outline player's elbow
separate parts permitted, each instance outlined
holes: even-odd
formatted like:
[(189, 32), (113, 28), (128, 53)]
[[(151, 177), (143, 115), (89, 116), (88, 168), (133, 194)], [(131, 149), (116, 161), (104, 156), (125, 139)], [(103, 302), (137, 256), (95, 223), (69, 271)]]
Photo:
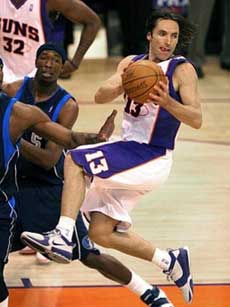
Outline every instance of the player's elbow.
[(109, 100), (105, 98), (107, 97), (101, 93), (100, 88), (96, 93), (94, 97), (95, 104), (96, 103), (101, 104), (109, 102)]
[(101, 27), (102, 23), (101, 24), (101, 20), (97, 14), (92, 14), (90, 20), (87, 20), (89, 21), (85, 23), (85, 26), (89, 27), (91, 29), (91, 33), (97, 33)]
[(97, 14), (96, 17), (94, 19), (94, 27), (96, 30), (98, 32), (101, 26), (102, 25), (101, 20)]
[(202, 125), (202, 116), (200, 115), (195, 118), (194, 119), (191, 126), (196, 129), (200, 129)]

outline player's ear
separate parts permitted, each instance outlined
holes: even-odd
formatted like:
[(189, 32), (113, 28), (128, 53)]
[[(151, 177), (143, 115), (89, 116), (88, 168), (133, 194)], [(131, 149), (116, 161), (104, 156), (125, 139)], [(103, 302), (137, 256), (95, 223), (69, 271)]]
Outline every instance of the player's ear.
[(148, 32), (146, 38), (147, 36), (147, 40), (150, 41), (152, 37), (151, 32)]

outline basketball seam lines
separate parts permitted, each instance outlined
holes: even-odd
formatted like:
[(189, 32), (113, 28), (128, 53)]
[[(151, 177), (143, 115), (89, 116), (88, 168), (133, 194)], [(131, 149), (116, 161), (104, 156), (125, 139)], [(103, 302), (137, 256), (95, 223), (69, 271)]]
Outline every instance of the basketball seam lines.
[(142, 79), (151, 77), (156, 76), (158, 79), (159, 76), (163, 76), (163, 74), (153, 74), (145, 76), (144, 76), (133, 79), (130, 80), (122, 84), (125, 85), (126, 85), (131, 82)]
[(133, 96), (132, 100), (133, 99), (134, 100), (140, 96), (142, 96), (147, 92), (153, 88), (158, 81), (158, 80), (154, 83), (153, 84), (153, 85), (146, 90), (140, 94), (136, 95), (138, 96)]

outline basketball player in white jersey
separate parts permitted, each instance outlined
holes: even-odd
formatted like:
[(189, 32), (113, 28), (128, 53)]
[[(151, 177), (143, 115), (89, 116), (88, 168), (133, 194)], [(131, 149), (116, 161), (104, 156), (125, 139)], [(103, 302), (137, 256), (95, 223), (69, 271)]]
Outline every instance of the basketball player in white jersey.
[(36, 51), (38, 47), (46, 42), (54, 42), (59, 44), (63, 43), (64, 28), (63, 27), (63, 18), (60, 13), (73, 22), (82, 24), (83, 28), (81, 34), (80, 42), (72, 59), (65, 63), (62, 75), (64, 76), (70, 74), (78, 68), (83, 57), (95, 38), (100, 25), (100, 19), (92, 10), (81, 1), (75, 0), (1, 0), (0, 21), (0, 56), (4, 61), (4, 72), (5, 78), (4, 82), (8, 83), (19, 79), (23, 79), (25, 75), (34, 75), (35, 71), (34, 63)]
[[(194, 68), (185, 58), (179, 55), (179, 49), (187, 46), (193, 35), (194, 28), (183, 16), (164, 11), (154, 11), (149, 18), (147, 24), (147, 38), (149, 45), (148, 53), (135, 56), (129, 56), (121, 61), (114, 75), (104, 82), (95, 94), (95, 102), (100, 103), (106, 103), (112, 101), (120, 95), (124, 93), (125, 103), (121, 140), (92, 146), (82, 146), (70, 151), (65, 160), (64, 181), (61, 216), (56, 229), (50, 234), (23, 233), (22, 237), (26, 243), (44, 253), (48, 253), (50, 257), (66, 263), (71, 261), (73, 247), (71, 241), (76, 214), (80, 207), (90, 220), (89, 236), (93, 241), (102, 246), (115, 249), (126, 254), (155, 263), (166, 275), (171, 278), (180, 289), (186, 302), (190, 303), (193, 298), (193, 283), (190, 271), (190, 260), (188, 246), (171, 250), (162, 250), (129, 230), (132, 222), (130, 212), (144, 194), (157, 188), (168, 179), (172, 163), (172, 154), (175, 144), (175, 139), (181, 122), (198, 130), (202, 124), (202, 115), (197, 90), (197, 76)], [(141, 105), (130, 99), (124, 92), (122, 85), (122, 75), (124, 71), (131, 63), (143, 59), (149, 59), (161, 66), (168, 79), (167, 85), (162, 82), (155, 86), (156, 94), (151, 93), (145, 104)], [(85, 175), (92, 177), (93, 181), (85, 198)]]

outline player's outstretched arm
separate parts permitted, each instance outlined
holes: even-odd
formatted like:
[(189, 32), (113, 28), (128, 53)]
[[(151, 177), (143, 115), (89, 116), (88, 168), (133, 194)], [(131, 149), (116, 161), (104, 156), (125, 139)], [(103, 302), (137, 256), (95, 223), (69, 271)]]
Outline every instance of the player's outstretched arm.
[(107, 141), (112, 134), (115, 128), (114, 121), (117, 111), (113, 110), (110, 116), (108, 117), (98, 133), (91, 133), (77, 132), (67, 129), (60, 125), (56, 123), (50, 121), (37, 124), (31, 128), (34, 132), (38, 134), (59, 144), (68, 149), (74, 148), (81, 145), (89, 144), (93, 144), (101, 142)]
[(87, 133), (75, 132), (60, 125), (51, 121), (49, 117), (45, 113), (35, 106), (30, 106), (19, 102), (14, 105), (12, 114), (11, 123), (11, 135), (15, 135), (15, 141), (24, 131), (29, 129), (33, 131), (37, 134), (43, 137), (51, 140), (68, 149), (74, 148), (80, 145), (102, 142), (107, 140), (111, 135), (114, 129), (114, 121), (117, 111), (113, 110), (110, 116), (108, 117), (98, 133)]

